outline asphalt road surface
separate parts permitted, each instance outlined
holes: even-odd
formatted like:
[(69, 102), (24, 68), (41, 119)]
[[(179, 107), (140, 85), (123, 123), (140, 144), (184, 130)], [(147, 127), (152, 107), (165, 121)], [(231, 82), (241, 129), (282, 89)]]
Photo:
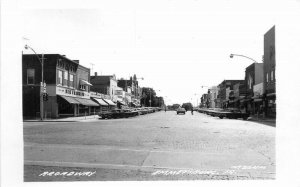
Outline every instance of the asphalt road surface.
[(189, 111), (184, 115), (178, 115), (173, 111), (161, 112), (125, 119), (98, 120), (75, 122), (24, 122), (24, 181), (84, 181), (161, 180), (219, 180), (252, 179), (275, 179), (275, 128), (259, 123), (249, 121), (229, 119), (221, 119), (194, 112), (193, 116)]

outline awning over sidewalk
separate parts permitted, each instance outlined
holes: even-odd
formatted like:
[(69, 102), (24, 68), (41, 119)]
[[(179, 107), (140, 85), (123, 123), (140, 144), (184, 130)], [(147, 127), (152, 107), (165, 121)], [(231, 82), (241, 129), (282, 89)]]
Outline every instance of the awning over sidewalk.
[(276, 96), (276, 93), (269, 93), (265, 96), (269, 97)]
[(92, 98), (95, 100), (102, 106), (108, 106), (108, 104), (100, 98)]
[(261, 99), (255, 99), (252, 101), (257, 102), (261, 102), (263, 100)]
[(83, 80), (80, 80), (80, 82), (82, 85), (86, 85), (93, 86), (92, 84), (87, 81)]
[(110, 100), (101, 98), (109, 105), (111, 106), (115, 106), (117, 105)]
[(72, 97), (65, 96), (59, 95), (58, 95), (59, 96), (68, 102), (68, 103), (73, 104), (79, 104), (81, 103)]
[(80, 104), (88, 106), (99, 106), (99, 104), (98, 104), (93, 101), (89, 99), (78, 98), (74, 98), (79, 102), (80, 102)]
[(127, 105), (125, 103), (121, 101), (116, 101), (122, 105)]

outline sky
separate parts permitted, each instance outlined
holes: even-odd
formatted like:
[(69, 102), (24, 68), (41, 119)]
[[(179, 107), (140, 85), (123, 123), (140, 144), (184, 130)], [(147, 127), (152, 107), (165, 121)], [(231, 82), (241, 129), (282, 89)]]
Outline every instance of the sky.
[[(31, 46), (38, 53), (55, 53), (62, 54), (73, 60), (79, 60), (81, 65), (91, 68), (91, 73), (98, 72), (98, 75), (110, 75), (115, 74), (117, 78), (128, 78), (134, 74), (139, 78), (145, 78), (139, 81), (140, 86), (151, 87), (156, 91), (158, 96), (163, 96), (167, 104), (191, 102), (195, 105), (199, 102), (202, 94), (207, 92), (208, 87), (219, 85), (224, 79), (244, 79), (245, 68), (253, 62), (248, 59), (240, 57), (229, 58), (230, 53), (245, 55), (254, 59), (258, 62), (262, 62), (263, 48), (263, 36), (272, 26), (276, 25), (281, 15), (288, 13), (289, 7), (283, 8), (279, 1), (253, 1), (221, 0), (217, 1), (185, 0), (127, 1), (116, 0), (112, 1), (92, 1), (88, 4), (77, 1), (72, 4), (63, 4), (56, 6), (38, 1), (20, 1), (22, 24), (22, 42)], [(31, 53), (31, 51), (21, 50), (25, 53)]]

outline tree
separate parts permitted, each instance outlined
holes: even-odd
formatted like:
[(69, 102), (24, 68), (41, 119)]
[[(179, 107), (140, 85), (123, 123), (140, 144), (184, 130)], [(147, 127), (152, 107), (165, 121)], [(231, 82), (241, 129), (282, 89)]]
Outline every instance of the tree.
[(183, 103), (182, 106), (183, 109), (184, 107), (186, 111), (191, 110), (193, 107), (191, 103)]
[(141, 104), (142, 104), (147, 107), (149, 107), (150, 105), (150, 97), (151, 99), (151, 106), (153, 106), (155, 105), (156, 92), (152, 89), (154, 88), (143, 87), (142, 90), (142, 94), (143, 96), (141, 100)]

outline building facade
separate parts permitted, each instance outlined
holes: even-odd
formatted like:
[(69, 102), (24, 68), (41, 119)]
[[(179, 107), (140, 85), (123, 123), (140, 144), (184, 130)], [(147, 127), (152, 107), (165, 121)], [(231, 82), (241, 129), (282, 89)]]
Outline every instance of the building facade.
[(259, 100), (259, 97), (258, 99), (256, 94), (255, 97), (255, 101), (254, 98), (254, 85), (255, 87), (255, 84), (257, 89), (262, 82), (263, 84), (263, 63), (253, 63), (246, 68), (245, 73), (246, 94), (245, 97), (244, 102), (246, 110), (246, 112), (250, 113), (251, 114), (256, 114), (260, 109), (260, 105), (262, 105), (262, 100)]
[(117, 102), (117, 98), (115, 94), (115, 90), (117, 89), (117, 80), (115, 75), (105, 75), (107, 76), (102, 75), (98, 76), (96, 71), (95, 74), (95, 75), (90, 77), (91, 84), (94, 85), (91, 87), (91, 91), (102, 94), (107, 95), (110, 97), (109, 99), (114, 102)]
[(230, 103), (229, 101), (233, 99), (233, 97), (228, 97), (233, 94), (233, 86), (238, 83), (239, 83), (243, 84), (244, 80), (225, 80), (219, 84), (218, 87), (220, 88), (219, 93), (220, 104), (221, 108), (228, 108)]
[[(78, 60), (70, 60), (63, 55), (55, 54), (44, 54), (44, 66), (43, 70), (45, 87), (48, 97), (47, 101), (42, 102), (44, 106), (43, 109), (44, 117), (49, 118), (55, 118), (71, 116), (77, 116), (90, 115), (94, 108), (99, 105), (90, 99), (90, 87), (92, 86), (89, 79), (90, 75), (90, 69), (87, 68), (80, 65)], [(23, 92), (23, 118), (34, 118), (40, 116), (40, 102), (42, 75), (42, 70), (39, 58), (42, 55), (22, 54)]]
[(264, 78), (264, 104), (263, 102), (264, 110), (266, 116), (275, 117), (276, 117), (276, 68), (275, 37), (275, 26), (273, 26), (264, 36), (264, 65), (264, 74), (263, 72)]
[(217, 86), (213, 86), (209, 89), (210, 91), (210, 95), (209, 99), (210, 97), (209, 107), (212, 108), (216, 108), (220, 107), (218, 105), (217, 99), (219, 98), (217, 98), (219, 89), (218, 88)]

